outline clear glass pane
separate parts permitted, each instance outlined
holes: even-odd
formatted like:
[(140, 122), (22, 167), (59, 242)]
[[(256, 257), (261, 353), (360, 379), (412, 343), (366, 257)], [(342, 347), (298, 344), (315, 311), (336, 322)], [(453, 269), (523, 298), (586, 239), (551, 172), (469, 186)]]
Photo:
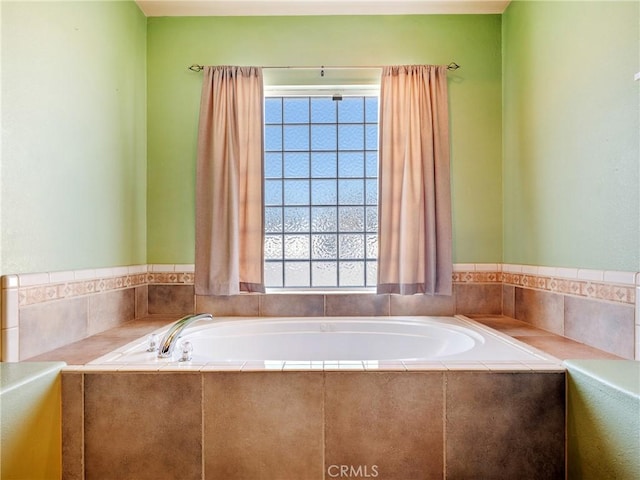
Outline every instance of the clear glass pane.
[(378, 155), (377, 151), (375, 152), (366, 152), (366, 177), (378, 177)]
[(338, 127), (338, 144), (340, 150), (364, 150), (364, 125), (346, 125), (340, 124)]
[(366, 232), (377, 232), (378, 228), (378, 210), (377, 206), (373, 207), (366, 207)]
[(278, 152), (279, 153), (265, 153), (265, 178), (282, 177), (282, 154)]
[(309, 123), (309, 98), (292, 98), (283, 98), (284, 106), (284, 123)]
[(366, 180), (366, 205), (376, 205), (378, 197), (378, 184), (377, 180)]
[(265, 191), (264, 193), (265, 197), (265, 205), (282, 205), (282, 180), (266, 180), (264, 185)]
[(369, 259), (377, 259), (378, 253), (378, 238), (377, 234), (366, 234), (366, 257)]
[(310, 222), (309, 220), (310, 214), (308, 207), (284, 207), (284, 228), (286, 232), (309, 232)]
[(366, 261), (366, 286), (373, 287), (377, 285), (377, 261)]
[(283, 266), (282, 262), (265, 262), (264, 271), (264, 278), (266, 287), (283, 287)]
[(290, 235), (284, 234), (284, 254), (286, 259), (310, 259), (310, 240), (309, 235)]
[(311, 98), (311, 123), (336, 123), (336, 102), (328, 97), (324, 97), (320, 98)]
[(312, 287), (337, 287), (337, 262), (312, 262)]
[(266, 125), (264, 131), (265, 137), (264, 142), (266, 151), (277, 151), (282, 150), (282, 126), (274, 126)]
[(309, 180), (284, 180), (284, 205), (302, 205), (309, 204)]
[(336, 125), (311, 125), (311, 140), (312, 150), (336, 150), (337, 146), (337, 129)]
[(364, 260), (359, 262), (340, 262), (340, 273), (339, 277), (340, 281), (340, 286), (364, 286)]
[(337, 232), (337, 209), (334, 207), (312, 207), (312, 231), (317, 232)]
[(284, 125), (284, 150), (289, 151), (309, 151), (309, 127), (306, 125)]
[(378, 150), (378, 125), (366, 125), (365, 130), (366, 135), (365, 142), (365, 146), (367, 150)]
[(360, 123), (364, 122), (364, 101), (363, 97), (347, 97), (338, 102), (338, 121), (341, 123)]
[(309, 262), (284, 262), (284, 269), (285, 287), (310, 287), (310, 267)]
[(342, 232), (364, 232), (364, 207), (339, 207), (339, 230)]
[(368, 123), (378, 123), (378, 97), (365, 97), (365, 121)]
[(311, 180), (312, 198), (312, 205), (335, 205), (337, 201), (337, 186), (335, 180)]
[(338, 169), (339, 177), (343, 178), (348, 177), (364, 177), (364, 152), (339, 152), (339, 165)]
[(337, 235), (328, 235), (316, 234), (312, 236), (312, 259), (337, 259)]
[(267, 233), (282, 232), (283, 224), (283, 216), (281, 207), (265, 207), (264, 211), (265, 217), (265, 232)]
[(309, 178), (309, 153), (287, 153), (284, 154), (284, 176), (287, 178)]
[(325, 152), (319, 153), (313, 152), (311, 155), (312, 168), (311, 169), (313, 177), (330, 177), (335, 178), (337, 175), (337, 156), (336, 152)]
[(272, 98), (265, 98), (265, 112), (264, 112), (266, 124), (277, 123), (282, 123), (282, 101), (281, 97), (274, 97)]
[(283, 240), (281, 235), (265, 235), (265, 241), (264, 245), (265, 251), (265, 259), (283, 259)]
[(365, 246), (364, 235), (360, 234), (339, 234), (339, 259), (361, 259), (365, 258)]
[(339, 193), (338, 200), (340, 204), (345, 205), (364, 204), (364, 181), (360, 180), (338, 180), (338, 191)]

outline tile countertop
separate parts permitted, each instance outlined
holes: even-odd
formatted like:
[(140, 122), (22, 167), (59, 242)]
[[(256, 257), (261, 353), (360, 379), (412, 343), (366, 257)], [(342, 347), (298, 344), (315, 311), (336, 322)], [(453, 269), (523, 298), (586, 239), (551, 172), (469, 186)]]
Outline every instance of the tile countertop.
[[(83, 365), (124, 345), (178, 319), (181, 315), (169, 316), (150, 316), (131, 321), (126, 324), (103, 332), (79, 341), (28, 359), (29, 362), (58, 361), (63, 361), (70, 365)], [(561, 360), (572, 359), (621, 359), (614, 355), (532, 326), (528, 323), (504, 316), (478, 315), (468, 317), (547, 353)]]

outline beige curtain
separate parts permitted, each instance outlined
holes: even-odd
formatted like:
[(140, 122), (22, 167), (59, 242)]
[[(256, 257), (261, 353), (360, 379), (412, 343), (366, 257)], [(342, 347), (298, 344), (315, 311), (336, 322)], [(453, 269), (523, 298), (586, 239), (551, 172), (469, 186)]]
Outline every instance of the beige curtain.
[(447, 66), (394, 66), (384, 68), (382, 73), (380, 103), (379, 243), (378, 262), (378, 293), (452, 295), (452, 244), (447, 87)]
[(263, 81), (260, 67), (205, 67), (201, 98), (197, 156), (196, 201), (195, 290), (198, 295), (233, 295), (241, 291), (264, 292), (263, 271)]

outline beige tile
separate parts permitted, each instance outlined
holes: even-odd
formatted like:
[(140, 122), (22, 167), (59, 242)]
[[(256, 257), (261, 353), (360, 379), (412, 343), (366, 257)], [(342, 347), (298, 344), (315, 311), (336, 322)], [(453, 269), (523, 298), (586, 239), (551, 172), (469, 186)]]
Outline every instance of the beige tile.
[(303, 317), (324, 316), (325, 314), (324, 296), (319, 294), (268, 294), (260, 296), (260, 315), (265, 316), (299, 316)]
[(135, 288), (135, 318), (140, 318), (148, 316), (148, 285), (143, 285)]
[(323, 429), (322, 404), (323, 372), (278, 372), (206, 373), (204, 379), (204, 464), (206, 478), (230, 480), (290, 479), (301, 480), (321, 480), (323, 476)]
[(564, 311), (565, 319), (564, 332), (567, 337), (624, 358), (634, 359), (634, 306), (566, 296), (564, 304)]
[(389, 295), (365, 294), (357, 294), (327, 294), (325, 297), (325, 314), (328, 316), (388, 316), (390, 313), (390, 304)]
[(89, 305), (88, 326), (88, 334), (91, 335), (110, 329), (135, 319), (135, 289), (129, 288), (127, 289), (114, 291), (91, 295), (88, 298)]
[(469, 316), (474, 320), (482, 324), (499, 331), (507, 335), (514, 336), (531, 336), (554, 335), (550, 333), (535, 327), (528, 323), (510, 317), (502, 316)]
[(502, 285), (497, 284), (454, 284), (454, 291), (456, 307), (455, 313), (459, 314), (502, 314)]
[(447, 478), (458, 479), (564, 479), (564, 410), (565, 386), (563, 373), (503, 372), (450, 372), (446, 372), (446, 402), (447, 410), (445, 431), (446, 445)]
[(149, 314), (176, 314), (185, 315), (194, 313), (195, 299), (194, 289), (193, 285), (148, 285), (148, 308)]
[(515, 317), (515, 287), (510, 285), (502, 285), (502, 314), (509, 317)]
[(87, 479), (134, 479), (138, 480), (177, 479), (202, 479), (201, 434), (202, 429), (201, 416), (201, 378), (199, 374), (185, 373), (139, 373), (85, 373), (85, 470)]
[(411, 295), (407, 296), (403, 295), (390, 295), (390, 315), (411, 316), (417, 315), (438, 316), (450, 316), (454, 314), (455, 310), (455, 298), (453, 295), (449, 296), (437, 295)]
[(20, 308), (19, 319), (20, 326), (19, 345), (20, 359), (26, 359), (81, 339), (88, 335), (87, 319), (88, 315), (88, 301), (86, 297), (49, 302)]
[(83, 470), (84, 434), (83, 423), (84, 408), (83, 401), (83, 373), (62, 373), (61, 389), (62, 405), (61, 404), (62, 427), (62, 477), (66, 480), (80, 480), (84, 479)]
[(216, 316), (259, 316), (259, 310), (260, 295), (252, 294), (239, 294), (241, 295), (223, 296), (206, 296), (196, 295), (196, 311), (200, 313), (210, 313)]
[(443, 372), (386, 372), (382, 373), (366, 372), (327, 372), (325, 383), (325, 473), (334, 465), (368, 466), (370, 470), (376, 465), (379, 478), (404, 480), (442, 478), (443, 466)]
[(515, 293), (515, 318), (524, 321), (544, 330), (560, 335), (564, 334), (564, 296), (560, 294), (524, 288), (516, 288)]

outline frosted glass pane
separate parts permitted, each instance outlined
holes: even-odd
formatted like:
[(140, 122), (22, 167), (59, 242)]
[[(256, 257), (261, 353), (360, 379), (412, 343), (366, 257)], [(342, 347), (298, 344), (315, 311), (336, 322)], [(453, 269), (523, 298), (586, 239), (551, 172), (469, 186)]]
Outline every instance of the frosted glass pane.
[(309, 153), (284, 153), (284, 176), (287, 178), (309, 178)]
[(340, 150), (364, 150), (364, 125), (344, 125), (340, 124), (338, 127), (338, 144)]
[(365, 97), (365, 121), (368, 123), (378, 123), (378, 97)]
[(340, 286), (364, 286), (364, 261), (359, 262), (340, 262)]
[(264, 211), (265, 213), (265, 232), (269, 233), (276, 232), (282, 232), (283, 224), (283, 219), (282, 208), (278, 207), (265, 207)]
[(282, 259), (283, 251), (283, 241), (281, 235), (265, 235), (264, 250), (265, 248), (265, 259)]
[(338, 199), (340, 204), (345, 205), (364, 204), (364, 182), (361, 180), (338, 180), (338, 189), (339, 195)]
[(265, 98), (265, 124), (276, 123), (282, 123), (282, 98)]
[(312, 262), (312, 286), (317, 287), (337, 287), (337, 266), (336, 262)]
[(305, 125), (301, 126), (295, 125), (284, 125), (284, 150), (289, 151), (309, 151), (309, 127)]
[(284, 212), (284, 226), (285, 232), (309, 232), (310, 222), (310, 213), (308, 207), (285, 207)]
[(310, 287), (310, 267), (309, 262), (285, 262), (284, 269), (285, 287)]
[(267, 125), (264, 130), (265, 138), (265, 151), (277, 151), (282, 150), (282, 126), (273, 126)]
[(366, 125), (365, 128), (366, 137), (365, 140), (365, 146), (367, 150), (378, 150), (378, 129), (377, 125)]
[(378, 180), (366, 180), (366, 205), (376, 205), (378, 197)]
[(284, 180), (284, 205), (302, 205), (309, 204), (309, 180)]
[(378, 177), (378, 156), (377, 152), (366, 152), (366, 177)]
[(265, 178), (282, 177), (282, 154), (278, 152), (279, 153), (265, 153)]
[(283, 98), (284, 108), (284, 123), (309, 123), (309, 98)]
[(312, 259), (337, 259), (337, 235), (316, 235), (312, 235)]
[(266, 287), (283, 287), (283, 264), (280, 262), (265, 262), (264, 269), (264, 279)]
[(337, 209), (334, 207), (312, 207), (312, 223), (311, 227), (313, 232), (333, 232), (337, 231)]
[(331, 153), (314, 153), (311, 154), (312, 170), (312, 177), (331, 177), (335, 178), (337, 175), (337, 155), (335, 152)]
[(364, 122), (364, 101), (363, 97), (348, 97), (338, 102), (338, 121), (341, 123), (360, 123)]
[(284, 254), (286, 259), (306, 259), (310, 258), (310, 240), (309, 235), (284, 235)]
[(364, 207), (339, 207), (339, 230), (342, 232), (364, 232)]
[(364, 152), (339, 152), (339, 159), (338, 170), (340, 178), (349, 177), (364, 177)]
[(365, 257), (365, 244), (363, 235), (353, 234), (341, 234), (339, 237), (339, 259), (359, 259)]
[(337, 125), (311, 125), (311, 146), (312, 150), (336, 150), (337, 146)]
[(371, 232), (377, 232), (378, 228), (378, 207), (366, 207), (366, 231)]
[(377, 259), (378, 251), (378, 239), (377, 235), (367, 234), (366, 237), (366, 257), (369, 259)]
[(335, 205), (337, 202), (337, 186), (335, 180), (311, 180), (312, 198), (312, 204), (317, 205)]
[(366, 286), (377, 286), (377, 261), (366, 261)]
[(282, 205), (282, 181), (278, 180), (266, 180), (264, 188), (265, 188), (265, 205)]
[(336, 102), (329, 98), (311, 98), (311, 123), (336, 123)]

